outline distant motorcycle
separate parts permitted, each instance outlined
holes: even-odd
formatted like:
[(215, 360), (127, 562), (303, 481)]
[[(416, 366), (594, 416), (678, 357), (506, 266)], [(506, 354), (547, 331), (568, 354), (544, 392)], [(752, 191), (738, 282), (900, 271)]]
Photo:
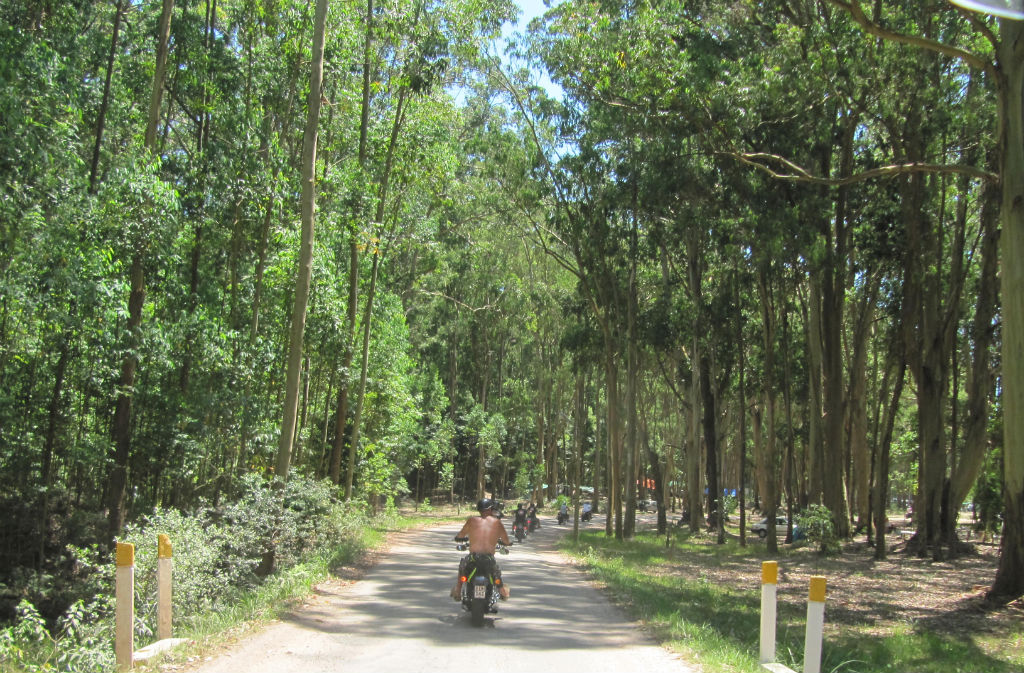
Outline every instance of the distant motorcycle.
[(517, 543), (521, 543), (525, 540), (526, 532), (523, 525), (518, 522), (513, 522), (513, 536)]
[(588, 522), (592, 520), (593, 513), (592, 510), (584, 510), (581, 515), (581, 521)]
[(559, 525), (564, 525), (568, 519), (568, 514), (566, 511), (560, 510), (557, 516), (557, 520)]
[[(461, 603), (464, 609), (470, 612), (471, 624), (477, 627), (482, 626), (484, 622), (484, 615), (488, 613), (497, 613), (497, 604), (499, 597), (499, 588), (502, 580), (496, 576), (494, 557), (486, 556), (479, 556), (470, 553), (466, 566), (466, 575), (460, 577), (461, 588)], [(469, 542), (461, 542), (455, 546), (459, 551), (467, 551)], [(509, 549), (499, 542), (496, 549), (501, 553), (507, 554)]]

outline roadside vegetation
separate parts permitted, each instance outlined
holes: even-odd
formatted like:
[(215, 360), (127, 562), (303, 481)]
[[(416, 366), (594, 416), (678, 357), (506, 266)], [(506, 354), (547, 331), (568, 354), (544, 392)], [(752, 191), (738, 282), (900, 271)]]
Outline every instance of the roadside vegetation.
[[(159, 533), (169, 535), (173, 546), (174, 572), (174, 635), (192, 641), (173, 657), (188, 657), (277, 614), (284, 607), (309, 594), (314, 585), (334, 575), (351, 573), (372, 550), (384, 544), (386, 532), (418, 525), (428, 513), (411, 516), (400, 513), (391, 501), (376, 513), (363, 502), (346, 503), (336, 498), (328, 484), (296, 476), (279, 492), (257, 477), (244, 479), (239, 500), (219, 507), (205, 507), (186, 515), (175, 510), (159, 510), (126, 530), (125, 541), (136, 545), (135, 646), (140, 647), (156, 640), (156, 540)], [(19, 620), (0, 632), (0, 672), (103, 673), (114, 670), (114, 564), (109, 555), (93, 547), (69, 551), (68, 564), (74, 568), (73, 582), (55, 588), (51, 578), (40, 578), (37, 592), (22, 599), (18, 606)], [(55, 600), (69, 601), (71, 606), (59, 619), (46, 620), (37, 605)], [(263, 573), (268, 550), (266, 530), (274, 530), (275, 566), (269, 573)], [(47, 592), (62, 591), (59, 599)]]
[[(778, 560), (779, 569), (776, 659), (796, 671), (803, 670), (804, 631), (809, 576), (825, 575), (828, 585), (821, 671), (844, 673), (894, 671), (995, 673), (1024, 670), (1024, 644), (1020, 636), (1021, 605), (994, 607), (985, 604), (982, 592), (996, 570), (996, 553), (981, 545), (976, 554), (941, 563), (894, 554), (885, 562), (874, 561), (864, 545), (847, 544), (841, 553), (823, 556), (814, 544), (780, 545), (779, 555), (768, 555), (763, 541), (748, 538), (748, 547), (740, 546), (736, 529), (730, 530), (725, 545), (716, 544), (714, 536), (675, 529), (668, 536), (645, 532), (630, 540), (607, 538), (602, 531), (582, 531), (578, 542), (564, 537), (562, 549), (595, 578), (613, 599), (644, 624), (664, 643), (707, 672), (758, 672), (761, 560)], [(894, 546), (902, 543), (898, 534), (888, 540)]]

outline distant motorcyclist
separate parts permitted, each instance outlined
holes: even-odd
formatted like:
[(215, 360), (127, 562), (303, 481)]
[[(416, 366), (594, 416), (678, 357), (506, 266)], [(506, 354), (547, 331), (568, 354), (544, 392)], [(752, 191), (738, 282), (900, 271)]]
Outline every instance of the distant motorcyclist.
[[(461, 600), (462, 578), (467, 576), (470, 564), (480, 567), (491, 567), (494, 578), (501, 579), (501, 571), (494, 557), (495, 550), (499, 541), (508, 546), (512, 545), (506, 530), (500, 519), (494, 515), (495, 502), (488, 498), (483, 498), (476, 504), (480, 516), (470, 516), (455, 537), (456, 542), (468, 541), (470, 553), (461, 559), (457, 581), (451, 592), (452, 598), (457, 601)], [(509, 590), (502, 581), (498, 586), (500, 597), (504, 600), (509, 597)]]
[(567, 503), (562, 502), (559, 508), (558, 516), (558, 520), (559, 524), (564, 524), (568, 519), (568, 510)]
[(526, 531), (527, 519), (527, 511), (525, 503), (519, 503), (518, 507), (514, 514), (513, 529), (517, 527), (524, 532)]
[(582, 508), (581, 520), (585, 521), (589, 521), (592, 517), (592, 503), (588, 501), (583, 503)]
[(528, 530), (531, 531), (540, 527), (540, 523), (536, 513), (536, 505), (531, 502), (527, 509), (527, 514)]

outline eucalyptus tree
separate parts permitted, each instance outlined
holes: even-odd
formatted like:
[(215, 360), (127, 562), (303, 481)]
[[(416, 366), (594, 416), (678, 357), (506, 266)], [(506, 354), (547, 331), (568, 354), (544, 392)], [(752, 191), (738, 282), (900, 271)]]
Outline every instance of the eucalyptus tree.
[[(951, 58), (933, 70), (944, 78), (957, 66), (985, 71), (997, 94), (1000, 131), (996, 147), (1000, 161), (1006, 162), (1011, 153), (1007, 148), (1018, 146), (1002, 135), (1018, 125), (1020, 115), (1009, 106), (1019, 104), (1019, 97), (1011, 91), (1019, 77), (1015, 69), (1020, 60), (1009, 51), (1001, 52), (998, 62), (994, 58), (1000, 49), (1010, 49), (1018, 24), (1008, 21), (1000, 24), (1002, 31), (1011, 36), (1010, 41), (995, 32), (995, 21), (963, 16), (951, 9), (923, 17), (914, 32), (906, 32), (896, 27), (904, 16), (896, 6), (877, 5), (869, 18), (859, 3), (835, 1), (835, 5), (849, 13), (855, 24), (877, 37), (913, 46), (937, 55), (925, 61), (936, 62)], [(869, 176), (907, 174), (904, 201), (910, 234), (928, 230), (912, 227), (925, 214), (911, 205), (915, 200), (924, 207), (922, 172), (957, 172), (988, 180), (993, 174), (981, 166), (938, 164), (927, 161), (927, 148), (918, 122), (917, 130), (902, 135), (904, 142), (896, 156), (903, 162), (885, 167), (878, 167), (834, 181), (818, 178), (819, 184), (839, 185)], [(939, 554), (942, 504), (941, 500), (944, 454), (936, 445), (937, 432), (929, 431), (928, 436), (922, 438), (922, 450), (928, 458), (922, 465), (923, 521), (922, 536), (935, 555)], [(923, 318), (922, 326), (941, 322), (928, 317), (928, 312), (918, 317), (916, 306), (937, 308), (934, 283), (923, 295), (916, 292), (921, 279), (911, 275), (907, 302), (904, 307), (904, 329), (908, 331), (911, 348), (916, 348), (913, 336), (918, 325), (915, 321)], [(1000, 574), (993, 589), (994, 594), (1004, 595), (1015, 591), (1014, 582), (1005, 580), (1009, 568), (1018, 567), (1022, 560), (1020, 524), (1012, 524), (1005, 545), (1011, 553), (1002, 555)], [(933, 376), (935, 368), (946, 369), (943, 347), (921, 352), (925, 359), (918, 359), (918, 386), (939, 380), (938, 391), (942, 390), (943, 375)], [(1004, 204), (1004, 237), (1012, 230), (1012, 187), (1012, 170), (1003, 162), (999, 171), (1002, 181)], [(940, 327), (927, 338), (928, 344), (949, 343), (949, 338), (934, 340), (946, 327)], [(1016, 483), (1016, 458), (1008, 459), (1010, 483)], [(933, 417), (935, 404), (925, 404), (922, 419)], [(919, 108), (913, 106), (906, 117), (910, 121), (921, 118)], [(1006, 301), (1003, 308), (1012, 310), (1012, 301)], [(955, 291), (950, 305), (958, 304)], [(1014, 325), (1014, 319), (1011, 315), (1005, 324)], [(1014, 380), (1013, 372), (1007, 372), (1007, 380)], [(811, 172), (804, 171), (801, 178), (811, 177)], [(950, 321), (947, 317), (940, 325), (948, 326)], [(1014, 390), (1011, 383), (1006, 391)]]
[(312, 53), (307, 101), (307, 114), (303, 143), (301, 208), (302, 230), (291, 323), (283, 414), (274, 476), (283, 481), (287, 479), (290, 466), (298, 412), (299, 384), (307, 309), (312, 273), (316, 200), (316, 185), (315, 178), (322, 92), (323, 66), (328, 0), (317, 0), (315, 12)]
[[(358, 160), (360, 177), (353, 191), (355, 209), (345, 216), (350, 228), (349, 259), (349, 335), (337, 411), (336, 454), (341, 451), (341, 441), (348, 442), (348, 469), (346, 473), (346, 495), (350, 496), (360, 429), (359, 424), (369, 343), (367, 328), (372, 315), (374, 289), (381, 259), (379, 254), (400, 228), (390, 214), (398, 196), (389, 193), (396, 170), (410, 175), (415, 162), (415, 133), (409, 134), (405, 129), (410, 107), (418, 96), (428, 101), (432, 90), (440, 90), (452, 76), (473, 65), (483, 47), (484, 39), (495, 36), (502, 22), (511, 16), (507, 2), (474, 2), (433, 5), (421, 2), (400, 3), (375, 11), (372, 1), (367, 3), (364, 25), (365, 37)], [(360, 277), (359, 246), (368, 244), (373, 252), (363, 313), (362, 360), (352, 419), (347, 418), (352, 385), (356, 381), (349, 375), (358, 286)], [(388, 120), (383, 125), (371, 124), (372, 119)], [(342, 422), (350, 424), (347, 432), (342, 431)]]
[[(102, 226), (89, 216), (97, 210), (85, 194), (85, 182), (81, 170), (89, 109), (96, 96), (96, 87), (77, 86), (82, 74), (101, 67), (94, 48), (99, 33), (82, 27), (105, 19), (103, 7), (88, 3), (72, 6), (11, 2), (0, 8), (0, 47), (4, 85), (0, 94), (0, 115), (4, 119), (0, 142), (0, 323), (0, 376), (4, 391), (0, 398), (2, 434), (0, 456), (5, 509), (10, 513), (24, 508), (24, 517), (4, 514), (18, 538), (9, 539), (3, 565), (11, 569), (24, 563), (43, 571), (56, 552), (47, 533), (52, 505), (66, 499), (76, 461), (92, 470), (105, 459), (103, 444), (86, 441), (90, 448), (75, 450), (71, 444), (79, 421), (86, 424), (80, 436), (105, 437), (101, 428), (94, 435), (87, 421), (89, 403), (82, 384), (93, 374), (107, 375), (105, 358), (90, 359), (88, 368), (80, 363), (92, 339), (104, 340), (93, 317), (114, 309), (110, 259)], [(93, 504), (99, 497), (97, 485), (83, 489), (83, 497)]]
[[(636, 281), (639, 264), (648, 265), (658, 257), (658, 247), (636, 237), (639, 230), (667, 229), (659, 223), (666, 218), (680, 233), (671, 240), (669, 258), (687, 250), (684, 259), (674, 260), (693, 307), (693, 323), (704, 325), (715, 323), (709, 311), (713, 299), (703, 296), (707, 245), (714, 240), (719, 213), (713, 212), (716, 192), (713, 163), (700, 156), (697, 138), (706, 124), (700, 105), (689, 96), (715, 74), (715, 58), (729, 54), (735, 45), (728, 39), (703, 41), (705, 51), (689, 60), (677, 47), (699, 34), (688, 21), (677, 22), (688, 10), (678, 5), (652, 7), (646, 3), (609, 4), (594, 14), (593, 7), (567, 2), (548, 13), (543, 31), (538, 27), (535, 48), (572, 105), (566, 124), (581, 129), (575, 141), (580, 151), (563, 162), (578, 185), (565, 201), (579, 210), (562, 218), (571, 225), (564, 237), (576, 250), (578, 269), (587, 271), (581, 284), (601, 316), (608, 366), (609, 430), (614, 465), (622, 467), (631, 486), (638, 421), (632, 413), (625, 426), (631, 442), (622, 450), (618, 445), (619, 427), (616, 352), (628, 353), (625, 404), (631, 410), (637, 372), (638, 335), (634, 321), (638, 298)], [(729, 363), (715, 358), (716, 339), (693, 329), (684, 347), (690, 364), (690, 409), (694, 415), (690, 424), (690, 517), (698, 522), (701, 508), (693, 498), (699, 494), (697, 428), (701, 426), (697, 397), (711, 406), (703, 416), (709, 478), (718, 481), (716, 450), (719, 430), (715, 421)], [(649, 158), (653, 151), (660, 162), (647, 178), (636, 157)], [(630, 534), (633, 488), (628, 488), (626, 534)], [(716, 500), (717, 484), (710, 484), (709, 497)], [(659, 69), (642, 67), (645, 62), (659, 62)], [(667, 149), (682, 146), (682, 152)]]
[[(112, 426), (114, 444), (107, 481), (110, 538), (116, 537), (123, 527), (125, 502), (128, 486), (128, 463), (132, 453), (132, 406), (138, 363), (139, 332), (142, 322), (146, 291), (146, 275), (145, 264), (149, 251), (152, 224), (140, 223), (131, 241), (129, 277), (128, 316), (125, 327), (127, 342), (118, 382)], [(169, 35), (174, 5), (173, 0), (164, 0), (160, 16), (148, 113), (144, 134), (144, 154), (147, 159), (156, 154), (157, 136), (165, 79)]]

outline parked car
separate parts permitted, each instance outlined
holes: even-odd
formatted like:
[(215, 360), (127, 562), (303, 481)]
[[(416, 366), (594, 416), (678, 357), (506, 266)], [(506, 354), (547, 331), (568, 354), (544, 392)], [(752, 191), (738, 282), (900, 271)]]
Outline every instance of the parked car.
[[(760, 521), (751, 525), (751, 531), (755, 533), (761, 538), (767, 537), (768, 531), (768, 526), (769, 522), (768, 518), (765, 518)], [(780, 532), (785, 532), (788, 524), (788, 519), (784, 516), (777, 516), (775, 521), (777, 534)]]
[(652, 499), (646, 499), (642, 500), (637, 500), (637, 507), (640, 511), (644, 512), (648, 512), (657, 511), (658, 507), (657, 501)]

